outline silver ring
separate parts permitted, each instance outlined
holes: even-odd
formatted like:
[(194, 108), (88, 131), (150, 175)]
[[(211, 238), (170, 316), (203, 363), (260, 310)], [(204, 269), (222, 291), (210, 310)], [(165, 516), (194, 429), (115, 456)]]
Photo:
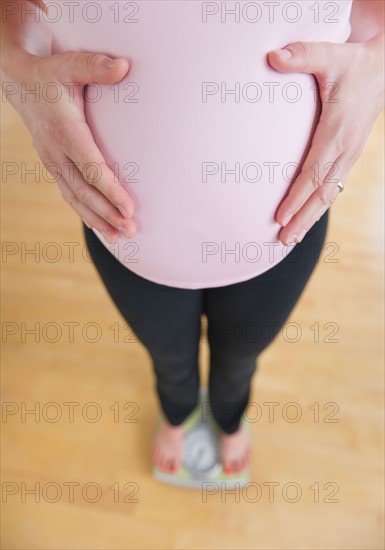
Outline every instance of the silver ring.
[(340, 190), (341, 193), (344, 189), (344, 184), (340, 181), (339, 180), (337, 185)]

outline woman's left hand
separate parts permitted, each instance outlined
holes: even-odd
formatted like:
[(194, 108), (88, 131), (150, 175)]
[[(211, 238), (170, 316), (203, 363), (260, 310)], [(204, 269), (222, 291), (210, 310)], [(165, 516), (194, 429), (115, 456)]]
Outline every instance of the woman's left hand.
[[(327, 42), (297, 42), (289, 44), (282, 50), (269, 52), (268, 59), (271, 66), (279, 72), (288, 73), (296, 72), (313, 74), (317, 80), (322, 104), (322, 110), (308, 154), (303, 164), (301, 172), (277, 210), (276, 221), (283, 227), (279, 233), (279, 238), (283, 245), (301, 241), (306, 233), (330, 206), (341, 192), (337, 181), (345, 182), (350, 171), (362, 152), (375, 121), (384, 106), (384, 70), (383, 66), (384, 34), (380, 33), (367, 42), (338, 44)], [(292, 56), (281, 55), (277, 52), (290, 52)]]

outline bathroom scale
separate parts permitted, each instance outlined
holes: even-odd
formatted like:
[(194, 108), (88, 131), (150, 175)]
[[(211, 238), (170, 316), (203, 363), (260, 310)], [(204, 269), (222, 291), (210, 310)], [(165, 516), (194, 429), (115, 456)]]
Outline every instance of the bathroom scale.
[[(200, 489), (204, 488), (205, 482), (218, 483), (218, 489), (225, 489), (245, 486), (250, 480), (251, 466), (241, 471), (228, 474), (224, 472), (220, 459), (220, 452), (219, 439), (221, 431), (210, 410), (207, 388), (201, 387), (197, 407), (184, 422), (185, 432), (183, 443), (182, 460), (179, 470), (175, 473), (162, 471), (153, 463), (153, 476), (156, 480), (166, 483), (179, 486)], [(162, 413), (158, 422), (158, 429), (164, 421), (164, 417)], [(250, 430), (248, 422), (242, 417), (241, 423)]]

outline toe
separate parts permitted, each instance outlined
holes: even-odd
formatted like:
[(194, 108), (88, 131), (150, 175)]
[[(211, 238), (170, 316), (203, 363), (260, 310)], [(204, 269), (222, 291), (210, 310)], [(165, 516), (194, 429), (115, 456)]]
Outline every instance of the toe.
[(162, 463), (162, 455), (160, 451), (157, 453), (156, 460), (156, 461), (158, 468), (162, 469), (163, 468)]
[(175, 457), (171, 464), (171, 470), (174, 474), (175, 473), (179, 470), (179, 460), (176, 458)]
[(240, 462), (241, 461), (238, 460), (234, 461), (233, 465), (233, 469), (237, 474), (240, 470)]
[(223, 469), (226, 474), (232, 473), (231, 472), (230, 463), (226, 460), (223, 460)]
[(159, 467), (162, 471), (165, 471), (166, 464), (165, 463), (165, 458), (163, 455), (159, 457), (159, 463), (158, 461)]
[(236, 472), (236, 461), (232, 460), (230, 460), (228, 464), (228, 473), (232, 474)]

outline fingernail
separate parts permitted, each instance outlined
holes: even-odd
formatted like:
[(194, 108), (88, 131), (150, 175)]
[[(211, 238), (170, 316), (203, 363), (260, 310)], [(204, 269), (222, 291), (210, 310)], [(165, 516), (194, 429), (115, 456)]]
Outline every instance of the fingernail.
[(297, 242), (298, 234), (293, 234), (288, 237), (287, 242), (289, 244), (293, 244), (293, 243)]
[(300, 243), (303, 239), (306, 233), (306, 230), (303, 230), (302, 232), (298, 234), (296, 241), (298, 243)]
[(291, 58), (292, 56), (292, 54), (290, 50), (284, 49), (280, 49), (282, 50), (276, 50), (276, 52), (281, 58), (286, 59)]
[(118, 209), (122, 215), (126, 218), (130, 217), (129, 216), (128, 211), (122, 206), (117, 206)]
[(109, 61), (107, 64), (107, 68), (111, 69), (117, 66), (119, 62), (119, 57), (118, 59), (114, 59)]
[(299, 234), (297, 233), (290, 235), (287, 241), (289, 243), (287, 244), (299, 243), (302, 241), (306, 233), (306, 230), (302, 230)]
[(288, 214), (286, 218), (285, 217), (282, 223), (282, 226), (286, 226), (289, 223), (293, 216), (293, 214)]
[(124, 234), (127, 238), (130, 238), (131, 236), (131, 232), (128, 228), (121, 226), (117, 228), (119, 229), (119, 231)]
[(83, 218), (83, 222), (90, 230), (91, 228), (91, 227)]
[(114, 240), (113, 242), (112, 236), (111, 236), (105, 231), (101, 231), (102, 234), (107, 241), (111, 244), (113, 244)]

